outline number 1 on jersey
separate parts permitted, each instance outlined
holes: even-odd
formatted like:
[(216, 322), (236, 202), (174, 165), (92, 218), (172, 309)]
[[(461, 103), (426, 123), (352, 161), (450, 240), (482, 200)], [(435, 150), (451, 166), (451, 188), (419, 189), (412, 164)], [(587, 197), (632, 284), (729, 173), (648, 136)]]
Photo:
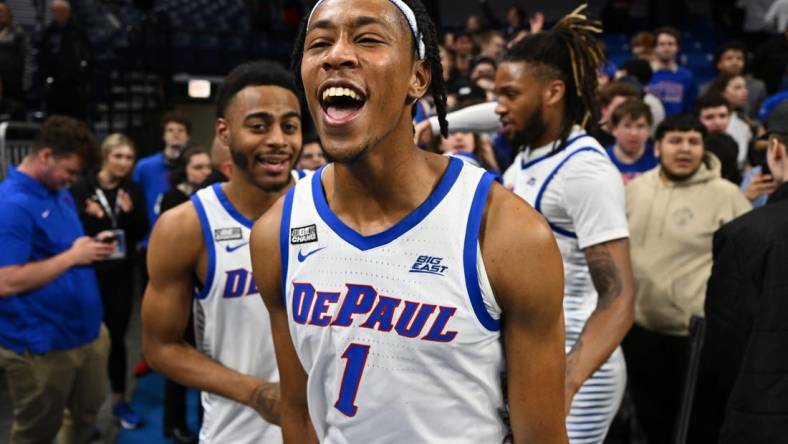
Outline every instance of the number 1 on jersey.
[(338, 397), (334, 407), (347, 416), (356, 416), (357, 408), (355, 401), (366, 361), (369, 353), (370, 345), (353, 344), (349, 345), (341, 356), (346, 362)]

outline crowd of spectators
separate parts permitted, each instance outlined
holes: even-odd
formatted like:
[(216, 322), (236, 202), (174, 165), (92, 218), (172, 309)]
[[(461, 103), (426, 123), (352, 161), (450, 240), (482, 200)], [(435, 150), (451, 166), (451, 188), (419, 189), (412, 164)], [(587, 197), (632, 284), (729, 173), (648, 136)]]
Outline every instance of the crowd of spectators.
[[(588, 130), (604, 147), (626, 184), (632, 263), (637, 286), (635, 325), (623, 343), (637, 419), (649, 443), (668, 442), (672, 437), (688, 362), (690, 317), (707, 315), (709, 328), (696, 404), (692, 433), (704, 437), (721, 433), (734, 443), (776, 405), (783, 416), (788, 415), (788, 392), (756, 379), (765, 372), (775, 372), (782, 388), (788, 375), (771, 351), (786, 341), (785, 267), (788, 252), (785, 198), (788, 179), (788, 25), (783, 0), (775, 0), (771, 14), (780, 32), (762, 37), (759, 42), (731, 40), (718, 46), (710, 62), (719, 74), (706, 84), (680, 62), (681, 32), (667, 26), (636, 33), (630, 40), (631, 59), (617, 65), (600, 66), (598, 74), (600, 121), (588, 123)], [(31, 154), (0, 183), (0, 367), (5, 369), (15, 410), (13, 440), (33, 435), (54, 438), (67, 406), (76, 437), (90, 435), (108, 374), (114, 415), (126, 429), (143, 425), (128, 400), (126, 337), (133, 304), (136, 262), (144, 272), (147, 238), (160, 213), (185, 201), (201, 187), (226, 179), (233, 169), (228, 148), (215, 139), (209, 151), (191, 143), (191, 120), (177, 112), (165, 114), (162, 124), (163, 150), (139, 160), (134, 142), (120, 133), (107, 136), (100, 145), (100, 162), (90, 170), (94, 145), (88, 126), (75, 119), (89, 120), (91, 51), (87, 35), (76, 23), (66, 0), (51, 2), (52, 19), (40, 39), (37, 80), (43, 83), (48, 113), (74, 117), (51, 117), (45, 122)], [(547, 26), (544, 14), (511, 6), (502, 22), (486, 1), (480, 0), (480, 14), (470, 16), (461, 31), (445, 32), (439, 55), (448, 92), (449, 138), (440, 138), (433, 99), (426, 97), (414, 104), (415, 139), (422, 148), (454, 157), (505, 176), (518, 149), (502, 138), (495, 110), (495, 75), (503, 54), (512, 43)], [(14, 22), (9, 6), (0, 2), (0, 120), (24, 120), (30, 79), (30, 39)], [(196, 436), (186, 427), (184, 388), (167, 381), (164, 432), (179, 442), (193, 442)], [(296, 168), (315, 170), (327, 162), (317, 136), (306, 136)], [(32, 373), (59, 383), (38, 391), (25, 381)], [(769, 422), (758, 430), (758, 437), (777, 437)], [(79, 357), (67, 361), (58, 351)]]

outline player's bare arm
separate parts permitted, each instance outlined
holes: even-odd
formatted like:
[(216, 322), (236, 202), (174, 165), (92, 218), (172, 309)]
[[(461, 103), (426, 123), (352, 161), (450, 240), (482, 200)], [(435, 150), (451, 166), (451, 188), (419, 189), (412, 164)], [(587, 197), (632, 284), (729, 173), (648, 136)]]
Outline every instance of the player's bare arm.
[(634, 320), (634, 294), (635, 290), (629, 254), (629, 241), (625, 238), (602, 243), (586, 248), (584, 252), (594, 286), (598, 294), (597, 306), (585, 325), (583, 331), (567, 357), (566, 400), (566, 409), (568, 413), (572, 398), (583, 383), (609, 358), (631, 327)]
[(286, 309), (282, 302), (281, 275), (281, 259), (279, 241), (279, 234), (283, 203), (281, 198), (270, 210), (263, 215), (253, 227), (250, 242), (252, 265), (255, 279), (270, 316), (275, 349), (280, 376), (281, 398), (280, 410), (281, 414), (280, 425), (282, 429), (285, 443), (303, 444), (319, 442), (311, 422), (307, 406), (307, 375), (297, 356), (290, 336)]
[(496, 184), (491, 190), (480, 238), (484, 261), (496, 298), (503, 311), (503, 329), (511, 426), (515, 443), (567, 443), (564, 414), (564, 382), (565, 360), (563, 315), (563, 267), (561, 257), (553, 235), (543, 218), (520, 198)]
[(255, 409), (265, 420), (277, 424), (279, 419), (278, 397), (278, 384), (266, 382), (230, 369), (201, 353), (183, 339), (193, 301), (194, 275), (203, 281), (207, 267), (207, 258), (198, 217), (192, 202), (187, 202), (161, 215), (154, 228), (149, 245), (148, 264), (150, 279), (143, 301), (142, 310), (143, 332), (143, 350), (148, 361), (153, 367), (179, 383), (231, 399)]

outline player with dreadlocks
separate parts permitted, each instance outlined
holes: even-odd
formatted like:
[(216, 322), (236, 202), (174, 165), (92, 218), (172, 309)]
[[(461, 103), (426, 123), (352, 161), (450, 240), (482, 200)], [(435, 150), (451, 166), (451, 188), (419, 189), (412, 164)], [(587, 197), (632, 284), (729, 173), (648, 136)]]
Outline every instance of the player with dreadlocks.
[(600, 31), (597, 23), (585, 18), (583, 5), (548, 31), (530, 36), (513, 46), (505, 56), (496, 76), (496, 88), (499, 98), (495, 111), (499, 115), (504, 135), (522, 150), (505, 176), (505, 183), (543, 214), (556, 236), (563, 257), (565, 282), (564, 307), (567, 358), (566, 389), (567, 429), (571, 443), (602, 443), (621, 400), (626, 382), (626, 368), (619, 344), (633, 323), (634, 287), (630, 263), (624, 187), (620, 176), (600, 144), (585, 133), (584, 126), (599, 119), (596, 101), (596, 73), (603, 56), (602, 49), (591, 33)]
[[(504, 421), (507, 412), (515, 442), (567, 442), (562, 403), (565, 362), (561, 301), (563, 282), (560, 253), (548, 226), (536, 212), (482, 169), (419, 149), (413, 142), (412, 105), (430, 90), (442, 114), (445, 102), (435, 30), (420, 0), (320, 0), (309, 15), (294, 65), (324, 149), (334, 161), (295, 188), (254, 226), (251, 243), (255, 279), (270, 313), (281, 382), (281, 422), (286, 442), (458, 442), (503, 442), (509, 432)], [(504, 369), (509, 373), (506, 394), (499, 378)]]

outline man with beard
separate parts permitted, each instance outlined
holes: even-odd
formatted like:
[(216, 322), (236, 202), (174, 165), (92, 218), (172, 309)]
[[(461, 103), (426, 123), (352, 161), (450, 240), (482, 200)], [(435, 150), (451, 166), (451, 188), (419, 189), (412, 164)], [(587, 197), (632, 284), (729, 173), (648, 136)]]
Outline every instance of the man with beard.
[(671, 442), (688, 362), (689, 322), (693, 315), (702, 316), (707, 282), (712, 268), (712, 239), (714, 232), (724, 224), (750, 210), (750, 204), (736, 186), (720, 177), (720, 161), (704, 149), (705, 128), (695, 116), (681, 115), (665, 119), (656, 131), (655, 153), (659, 159), (659, 166), (631, 181), (627, 187), (627, 209), (632, 239), (632, 262), (636, 285), (635, 324), (623, 343), (627, 362), (630, 387), (639, 420), (650, 443)]
[(495, 111), (500, 117), (503, 132), (512, 145), (523, 149), (504, 176), (505, 184), (541, 212), (556, 236), (564, 262), (564, 309), (567, 361), (565, 392), (566, 423), (570, 442), (602, 443), (621, 401), (626, 383), (626, 368), (619, 344), (632, 324), (634, 290), (630, 265), (628, 233), (623, 182), (621, 176), (598, 141), (587, 135), (582, 125), (599, 120), (596, 98), (598, 65), (603, 56), (601, 47), (589, 31), (596, 30), (596, 23), (588, 21), (580, 8), (563, 19), (552, 30), (527, 37), (512, 47), (504, 57), (496, 76), (496, 91), (499, 97)]
[[(202, 399), (205, 412), (200, 437), (201, 442), (222, 443), (281, 442), (278, 407), (278, 374), (270, 332), (269, 318), (252, 275), (248, 244), (253, 221), (268, 209), (293, 183), (292, 166), (302, 142), (300, 108), (292, 76), (280, 66), (265, 61), (240, 65), (227, 76), (218, 95), (216, 132), (223, 143), (230, 147), (234, 169), (229, 182), (201, 189), (190, 201), (164, 213), (158, 221), (151, 237), (148, 265), (150, 277), (142, 308), (144, 352), (152, 366), (176, 381), (203, 391)], [(195, 311), (196, 349), (182, 339), (193, 302)]]
[[(325, 0), (318, 2), (295, 44), (294, 71), (299, 74), (316, 128), (328, 156), (335, 161), (299, 183), (254, 226), (251, 249), (256, 280), (269, 310), (282, 383), (282, 427), (287, 442), (504, 442), (508, 415), (514, 442), (566, 443), (562, 399), (564, 363), (560, 300), (562, 284), (560, 256), (548, 227), (540, 216), (481, 169), (418, 148), (413, 141), (412, 107), (429, 89), (435, 99), (445, 136), (445, 87), (442, 81), (436, 33), (426, 10), (420, 0)], [(505, 366), (508, 377), (505, 392), (499, 377)]]

